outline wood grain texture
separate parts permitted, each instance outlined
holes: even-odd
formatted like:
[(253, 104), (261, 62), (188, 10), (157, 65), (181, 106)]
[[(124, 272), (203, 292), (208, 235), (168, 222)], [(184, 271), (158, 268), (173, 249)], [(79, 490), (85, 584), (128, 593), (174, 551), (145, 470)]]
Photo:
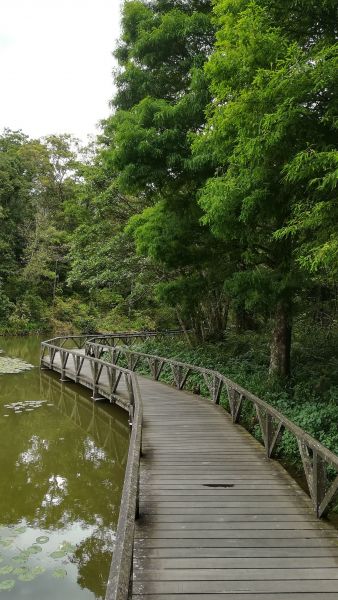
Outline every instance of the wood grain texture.
[(315, 518), (310, 500), (284, 470), (275, 461), (267, 460), (265, 450), (240, 427), (234, 427), (230, 418), (220, 407), (200, 398), (164, 385), (139, 378), (144, 404), (143, 451), (140, 479), (140, 507), (141, 517), (137, 523), (134, 553), (134, 571), (133, 600), (338, 600), (338, 532)]

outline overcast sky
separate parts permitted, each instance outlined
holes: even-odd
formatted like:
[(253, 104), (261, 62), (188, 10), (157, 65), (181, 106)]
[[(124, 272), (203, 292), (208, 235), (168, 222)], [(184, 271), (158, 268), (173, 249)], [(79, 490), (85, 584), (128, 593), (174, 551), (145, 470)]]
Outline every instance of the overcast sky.
[(53, 133), (69, 132), (84, 140), (87, 134), (96, 134), (96, 123), (109, 114), (108, 103), (113, 94), (112, 70), (114, 65), (112, 52), (119, 34), (120, 0), (0, 0), (0, 131), (5, 127), (22, 130), (32, 137), (39, 137)]

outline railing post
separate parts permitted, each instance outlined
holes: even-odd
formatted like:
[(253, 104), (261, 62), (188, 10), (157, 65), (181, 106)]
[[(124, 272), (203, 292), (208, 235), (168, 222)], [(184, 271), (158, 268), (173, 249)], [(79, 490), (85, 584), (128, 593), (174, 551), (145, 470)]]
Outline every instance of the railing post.
[(101, 372), (98, 364), (95, 359), (90, 359), (91, 370), (92, 376), (92, 389), (93, 391), (92, 398), (94, 401), (103, 400), (104, 398), (100, 395), (98, 391), (99, 383), (99, 379)]
[(235, 424), (239, 422), (242, 407), (243, 395), (233, 388), (229, 386), (227, 386), (228, 390), (228, 395), (231, 415), (232, 417), (232, 422)]
[(325, 495), (326, 490), (327, 486), (327, 481), (326, 464), (322, 457), (318, 454), (317, 450), (313, 450), (313, 475), (312, 482), (313, 488), (312, 497), (315, 511), (317, 517), (320, 517), (320, 506)]
[(274, 430), (273, 429), (273, 421), (272, 416), (268, 413), (266, 413), (265, 435), (265, 449), (267, 458), (271, 458), (272, 449), (271, 447), (272, 443)]
[(126, 381), (128, 389), (129, 399), (129, 424), (130, 428), (132, 428), (134, 420), (135, 408), (135, 401), (131, 376), (130, 374), (128, 377), (127, 375)]
[(74, 359), (75, 367), (75, 383), (79, 383), (80, 362), (81, 360), (81, 359), (79, 355), (75, 355)]
[(53, 365), (56, 352), (56, 349), (54, 348), (49, 348), (49, 353), (50, 365), (51, 369)]
[(60, 353), (61, 367), (61, 376), (60, 381), (63, 382), (69, 381), (66, 377), (66, 365), (68, 360), (69, 354), (68, 350), (60, 349)]
[(40, 370), (46, 370), (49, 368), (51, 368), (51, 366), (47, 367), (48, 366), (43, 365), (44, 359), (45, 361), (46, 352), (46, 350), (49, 357), (50, 357), (49, 349), (43, 344), (41, 344), (40, 359)]

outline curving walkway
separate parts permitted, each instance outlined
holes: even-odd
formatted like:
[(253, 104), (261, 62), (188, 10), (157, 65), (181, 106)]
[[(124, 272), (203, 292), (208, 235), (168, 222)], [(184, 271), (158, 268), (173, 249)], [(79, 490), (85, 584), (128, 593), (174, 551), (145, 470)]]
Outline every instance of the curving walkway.
[[(140, 515), (135, 530), (133, 598), (137, 600), (332, 600), (338, 600), (338, 530), (315, 518), (310, 500), (279, 464), (267, 459), (263, 447), (241, 427), (233, 425), (229, 416), (222, 408), (200, 397), (139, 376), (138, 380), (143, 401), (143, 453), (140, 472)], [(117, 395), (122, 405), (126, 404), (127, 392), (121, 383)], [(90, 380), (90, 366), (83, 365), (83, 384)], [(64, 371), (67, 378), (76, 379), (71, 362)], [(61, 371), (60, 358), (55, 355), (53, 369)], [(105, 386), (104, 373), (101, 377), (101, 393)]]

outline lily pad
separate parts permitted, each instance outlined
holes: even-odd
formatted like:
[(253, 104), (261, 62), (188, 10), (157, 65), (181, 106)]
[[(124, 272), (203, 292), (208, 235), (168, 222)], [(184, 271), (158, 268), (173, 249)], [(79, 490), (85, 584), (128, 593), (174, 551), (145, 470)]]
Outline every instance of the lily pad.
[(28, 572), (29, 570), (29, 568), (25, 566), (20, 566), (22, 567), (18, 567), (14, 568), (13, 573), (13, 575), (22, 575)]
[(11, 374), (18, 373), (32, 369), (34, 366), (19, 359), (15, 358), (6, 357), (0, 356), (0, 374)]
[(50, 555), (50, 557), (55, 559), (62, 558), (66, 556), (67, 552), (66, 550), (59, 550), (52, 552)]
[(42, 574), (45, 570), (45, 568), (41, 566), (37, 566), (31, 569), (27, 568), (22, 568), (25, 570), (19, 574), (18, 573), (18, 578), (20, 581), (27, 582), (33, 581), (38, 575)]
[(62, 568), (57, 568), (52, 572), (52, 576), (56, 578), (62, 578), (66, 577), (67, 573), (66, 569)]
[(27, 571), (27, 572), (22, 574), (18, 576), (18, 580), (22, 581), (23, 582), (28, 582), (33, 581), (36, 577), (36, 575), (31, 571)]
[(1, 582), (0, 583), (0, 590), (3, 591), (9, 591), (13, 589), (15, 585), (15, 580), (11, 579), (9, 579)]
[(33, 573), (37, 576), (45, 572), (46, 570), (46, 568), (42, 566), (37, 566), (32, 569), (32, 573)]
[(13, 570), (13, 566), (9, 565), (5, 565), (1, 567), (0, 568), (0, 575), (5, 575), (11, 573)]
[(33, 544), (33, 545), (27, 548), (26, 552), (31, 555), (32, 554), (36, 554), (42, 552), (42, 547), (36, 544)]
[(5, 546), (3, 547), (8, 547), (13, 543), (13, 539), (11, 538), (3, 538), (5, 539), (0, 539), (0, 545)]
[(13, 530), (17, 533), (25, 533), (27, 529), (27, 527), (25, 526), (21, 526), (14, 529), (16, 530)]
[(24, 562), (26, 562), (30, 555), (30, 554), (25, 551), (22, 551), (20, 554), (13, 557), (12, 560), (17, 563)]
[(40, 536), (36, 538), (36, 542), (39, 544), (44, 544), (48, 542), (49, 541), (49, 537), (47, 536)]

